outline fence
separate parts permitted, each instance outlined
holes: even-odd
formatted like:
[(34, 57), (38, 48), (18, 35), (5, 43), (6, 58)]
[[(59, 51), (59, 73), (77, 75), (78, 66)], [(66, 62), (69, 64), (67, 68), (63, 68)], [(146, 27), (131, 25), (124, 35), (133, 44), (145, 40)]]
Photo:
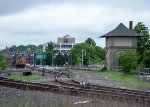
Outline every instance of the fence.
[(137, 69), (138, 76), (143, 78), (147, 80), (150, 80), (150, 68), (137, 68), (136, 71)]

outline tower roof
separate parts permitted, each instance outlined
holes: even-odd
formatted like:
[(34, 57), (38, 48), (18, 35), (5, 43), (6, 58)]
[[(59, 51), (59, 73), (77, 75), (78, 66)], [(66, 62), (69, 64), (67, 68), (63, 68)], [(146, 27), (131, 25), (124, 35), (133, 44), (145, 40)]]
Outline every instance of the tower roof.
[(115, 29), (109, 32), (102, 36), (100, 37), (116, 37), (118, 36), (123, 37), (134, 36), (138, 37), (136, 36), (141, 36), (141, 35), (129, 29), (122, 23), (120, 23)]

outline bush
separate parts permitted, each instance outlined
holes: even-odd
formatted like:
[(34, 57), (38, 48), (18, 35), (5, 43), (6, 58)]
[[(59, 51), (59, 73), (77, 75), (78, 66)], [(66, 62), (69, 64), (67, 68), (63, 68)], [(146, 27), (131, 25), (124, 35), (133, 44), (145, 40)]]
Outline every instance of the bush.
[(0, 55), (0, 70), (4, 70), (6, 67), (6, 61), (5, 57)]
[(146, 50), (145, 52), (144, 50), (143, 59), (143, 64), (144, 64), (146, 68), (150, 68), (150, 50)]
[(132, 72), (132, 70), (136, 69), (136, 68), (138, 64), (137, 65), (138, 58), (138, 54), (135, 52), (130, 50), (126, 50), (126, 51), (120, 53), (118, 57), (118, 61), (120, 66), (121, 66), (121, 71), (126, 74), (128, 74)]

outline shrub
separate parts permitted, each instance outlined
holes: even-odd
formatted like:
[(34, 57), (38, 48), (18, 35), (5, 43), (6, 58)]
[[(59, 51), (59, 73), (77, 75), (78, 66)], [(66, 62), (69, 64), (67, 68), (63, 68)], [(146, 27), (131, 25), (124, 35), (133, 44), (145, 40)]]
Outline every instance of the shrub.
[(150, 68), (150, 50), (146, 50), (145, 52), (144, 50), (143, 59), (143, 64), (146, 66), (144, 67)]
[(4, 70), (6, 67), (6, 61), (5, 57), (0, 55), (0, 70)]
[(120, 53), (118, 57), (118, 61), (120, 66), (121, 66), (121, 71), (126, 74), (132, 73), (130, 72), (135, 69), (136, 69), (137, 65), (138, 58), (138, 54), (135, 52), (130, 50), (126, 50), (126, 51)]

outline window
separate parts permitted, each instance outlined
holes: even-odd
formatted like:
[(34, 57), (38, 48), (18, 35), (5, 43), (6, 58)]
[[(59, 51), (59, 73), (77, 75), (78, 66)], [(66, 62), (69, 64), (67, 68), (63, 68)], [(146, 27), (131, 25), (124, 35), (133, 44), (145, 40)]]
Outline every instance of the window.
[(64, 43), (68, 43), (68, 39), (64, 39)]
[(132, 38), (125, 38), (121, 37), (117, 37), (115, 38), (114, 39), (114, 46), (132, 46)]

